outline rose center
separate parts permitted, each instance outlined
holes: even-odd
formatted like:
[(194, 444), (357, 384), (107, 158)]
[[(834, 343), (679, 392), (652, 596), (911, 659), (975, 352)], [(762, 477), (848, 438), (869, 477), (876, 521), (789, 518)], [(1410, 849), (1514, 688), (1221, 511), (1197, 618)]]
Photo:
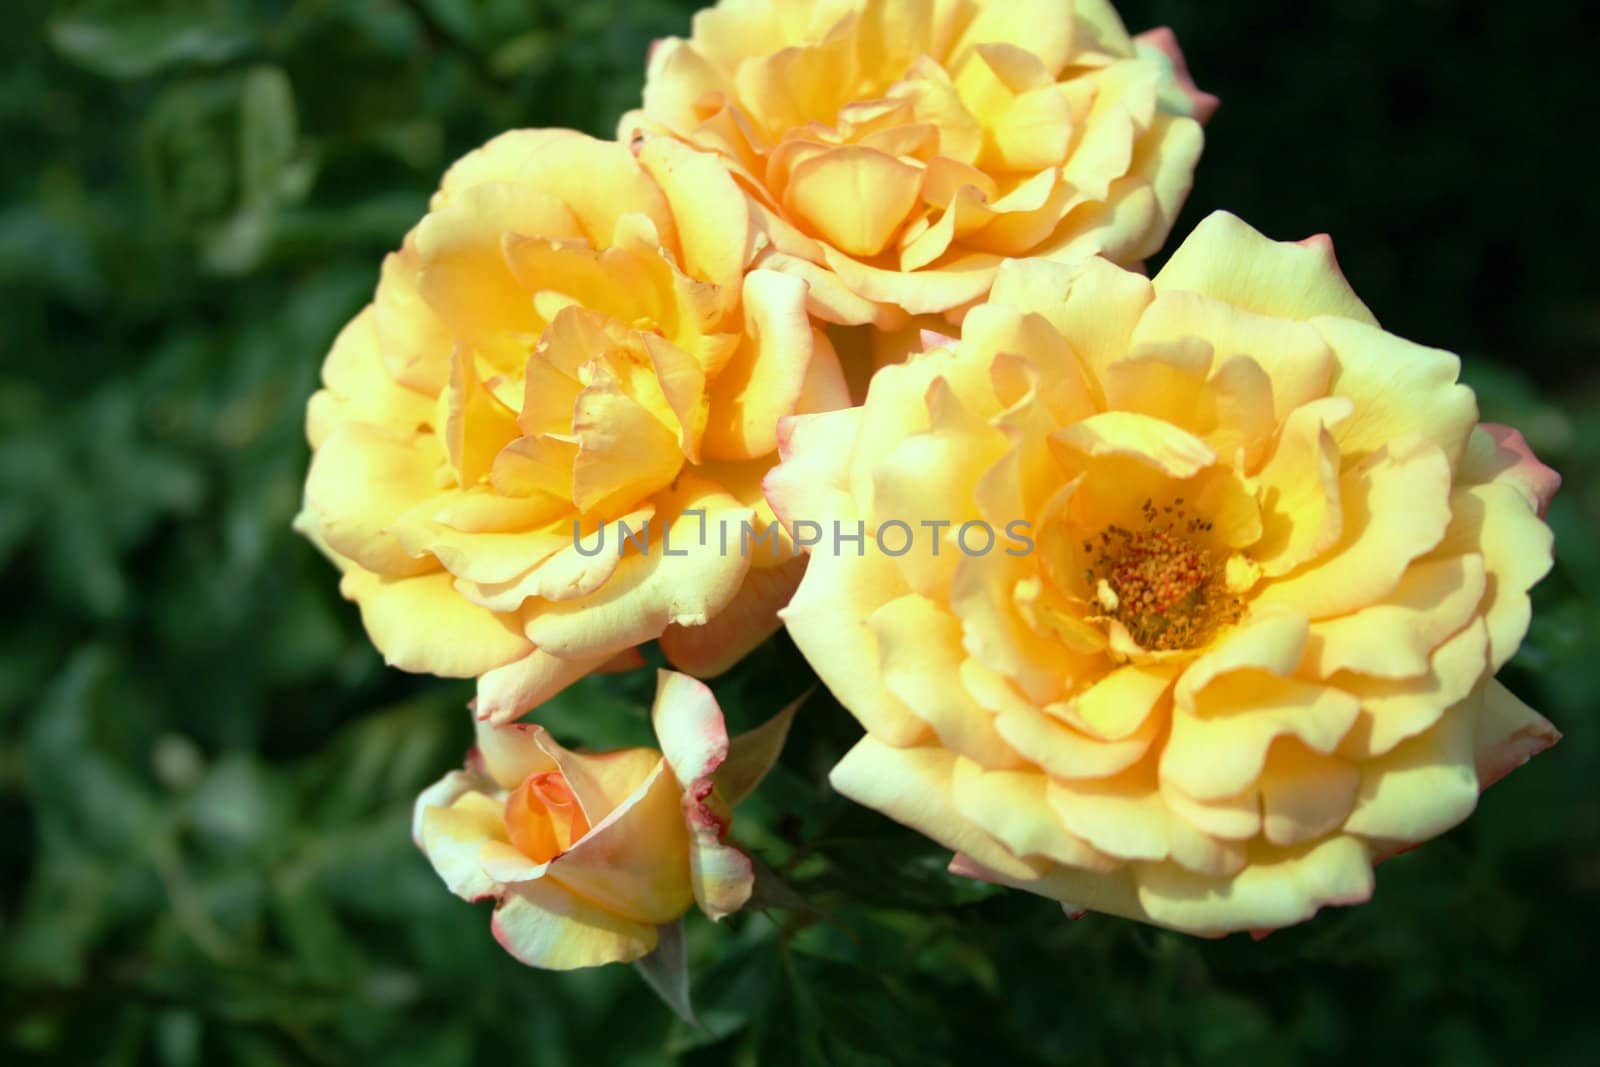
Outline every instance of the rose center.
[(590, 830), (589, 823), (564, 776), (559, 771), (551, 770), (529, 776), (507, 799), (505, 817), (510, 842), (517, 850), (536, 862), (548, 862), (566, 851)]
[(1206, 643), (1219, 628), (1239, 620), (1243, 609), (1241, 600), (1227, 589), (1224, 560), (1203, 541), (1212, 523), (1186, 512), (1181, 498), (1159, 509), (1148, 499), (1141, 507), (1141, 523), (1134, 528), (1112, 524), (1082, 546), (1091, 563), (1084, 575), (1105, 618), (1119, 622), (1142, 648), (1154, 651), (1188, 650)]

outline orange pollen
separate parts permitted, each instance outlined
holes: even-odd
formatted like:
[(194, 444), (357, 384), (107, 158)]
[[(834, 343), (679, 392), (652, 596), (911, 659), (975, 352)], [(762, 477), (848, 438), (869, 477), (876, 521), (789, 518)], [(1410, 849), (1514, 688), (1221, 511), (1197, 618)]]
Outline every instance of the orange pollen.
[(1138, 644), (1145, 649), (1168, 651), (1194, 648), (1207, 642), (1218, 628), (1236, 621), (1242, 614), (1242, 602), (1225, 589), (1223, 559), (1198, 539), (1211, 530), (1211, 522), (1186, 515), (1180, 498), (1159, 509), (1148, 499), (1141, 508), (1142, 529), (1133, 530), (1114, 524), (1082, 544), (1093, 565), (1084, 574), (1107, 618), (1119, 621)]

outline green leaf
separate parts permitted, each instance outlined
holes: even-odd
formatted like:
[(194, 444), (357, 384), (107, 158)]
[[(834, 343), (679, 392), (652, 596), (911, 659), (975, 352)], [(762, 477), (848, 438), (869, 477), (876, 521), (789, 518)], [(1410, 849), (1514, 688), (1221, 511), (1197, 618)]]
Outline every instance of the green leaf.
[(242, 53), (254, 43), (251, 35), (245, 29), (220, 22), (196, 22), (192, 17), (176, 12), (169, 14), (148, 13), (130, 14), (117, 18), (93, 17), (61, 17), (50, 22), (48, 32), (52, 45), (67, 60), (91, 72), (118, 79), (137, 79), (182, 63), (219, 64)]
[(279, 67), (255, 67), (246, 74), (241, 89), (239, 128), (242, 200), (246, 206), (268, 206), (274, 203), (281, 191), (285, 172), (296, 152), (298, 132), (292, 86), (286, 74)]

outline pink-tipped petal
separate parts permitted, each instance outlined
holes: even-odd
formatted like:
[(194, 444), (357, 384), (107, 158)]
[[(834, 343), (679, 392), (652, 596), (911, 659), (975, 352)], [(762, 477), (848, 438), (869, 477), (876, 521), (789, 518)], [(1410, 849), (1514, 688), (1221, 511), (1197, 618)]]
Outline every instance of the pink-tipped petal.
[(730, 744), (722, 714), (711, 690), (697, 679), (671, 671), (660, 671), (652, 721), (664, 755), (682, 787), (682, 813), (690, 835), (690, 871), (695, 900), (707, 915), (715, 920), (740, 909), (754, 890), (754, 869), (748, 857), (725, 842), (732, 817), (726, 801), (717, 795), (713, 775), (729, 756)]
[(956, 852), (947, 866), (948, 872), (959, 877), (964, 877), (1009, 887), (1015, 885), (1015, 879), (1009, 879), (987, 867), (962, 852)]
[(1480, 791), (1487, 788), (1560, 740), (1562, 735), (1553, 724), (1525, 704), (1495, 679), (1489, 679), (1480, 694), (1476, 741), (1476, 767)]
[(705, 684), (685, 674), (663, 670), (658, 672), (658, 689), (652, 712), (652, 722), (664, 756), (686, 793), (698, 782), (710, 776), (728, 756), (729, 741), (722, 713), (713, 693)]
[(1480, 427), (1491, 436), (1499, 450), (1510, 453), (1514, 458), (1503, 470), (1501, 478), (1513, 485), (1528, 498), (1541, 518), (1545, 516), (1552, 499), (1563, 483), (1561, 475), (1538, 459), (1522, 434), (1513, 427), (1500, 424), (1482, 423)]
[(1158, 27), (1136, 36), (1134, 41), (1161, 51), (1171, 61), (1175, 82), (1190, 102), (1193, 117), (1203, 124), (1208, 121), (1220, 106), (1220, 99), (1213, 94), (1198, 89), (1188, 68), (1187, 63), (1174, 33), (1169, 27)]

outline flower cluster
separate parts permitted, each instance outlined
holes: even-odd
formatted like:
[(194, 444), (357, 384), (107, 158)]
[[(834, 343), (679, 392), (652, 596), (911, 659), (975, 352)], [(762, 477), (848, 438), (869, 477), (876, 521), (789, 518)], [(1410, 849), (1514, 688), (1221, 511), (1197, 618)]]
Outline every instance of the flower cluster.
[[(1560, 481), (1511, 429), (1481, 423), (1454, 356), (1386, 333), (1343, 278), (1327, 237), (1275, 243), (1225, 212), (1209, 216), (1150, 279), (1142, 261), (1162, 248), (1189, 190), (1215, 99), (1195, 88), (1170, 30), (1130, 36), (1107, 0), (723, 0), (651, 52), (643, 98), (610, 142), (563, 130), (515, 130), (450, 168), (424, 217), (384, 263), (374, 297), (335, 341), (307, 416), (314, 456), (297, 525), (336, 565), (375, 645), (396, 668), (476, 680), (477, 749), (416, 803), (415, 837), (453, 893), (495, 900), (495, 935), (523, 962), (560, 969), (643, 957), (693, 904), (717, 919), (749, 901), (756, 867), (729, 839), (731, 810), (776, 760), (791, 713), (731, 742), (706, 685), (782, 626), (866, 736), (831, 771), (835, 788), (948, 846), (953, 872), (1199, 935), (1273, 929), (1372, 894), (1374, 863), (1446, 831), (1472, 812), (1481, 790), (1560, 736), (1495, 679), (1529, 628), (1529, 590), (1552, 563), (1544, 510)], [(661, 749), (575, 752), (521, 717), (587, 673), (639, 667), (651, 641), (666, 660), (652, 717)]]

